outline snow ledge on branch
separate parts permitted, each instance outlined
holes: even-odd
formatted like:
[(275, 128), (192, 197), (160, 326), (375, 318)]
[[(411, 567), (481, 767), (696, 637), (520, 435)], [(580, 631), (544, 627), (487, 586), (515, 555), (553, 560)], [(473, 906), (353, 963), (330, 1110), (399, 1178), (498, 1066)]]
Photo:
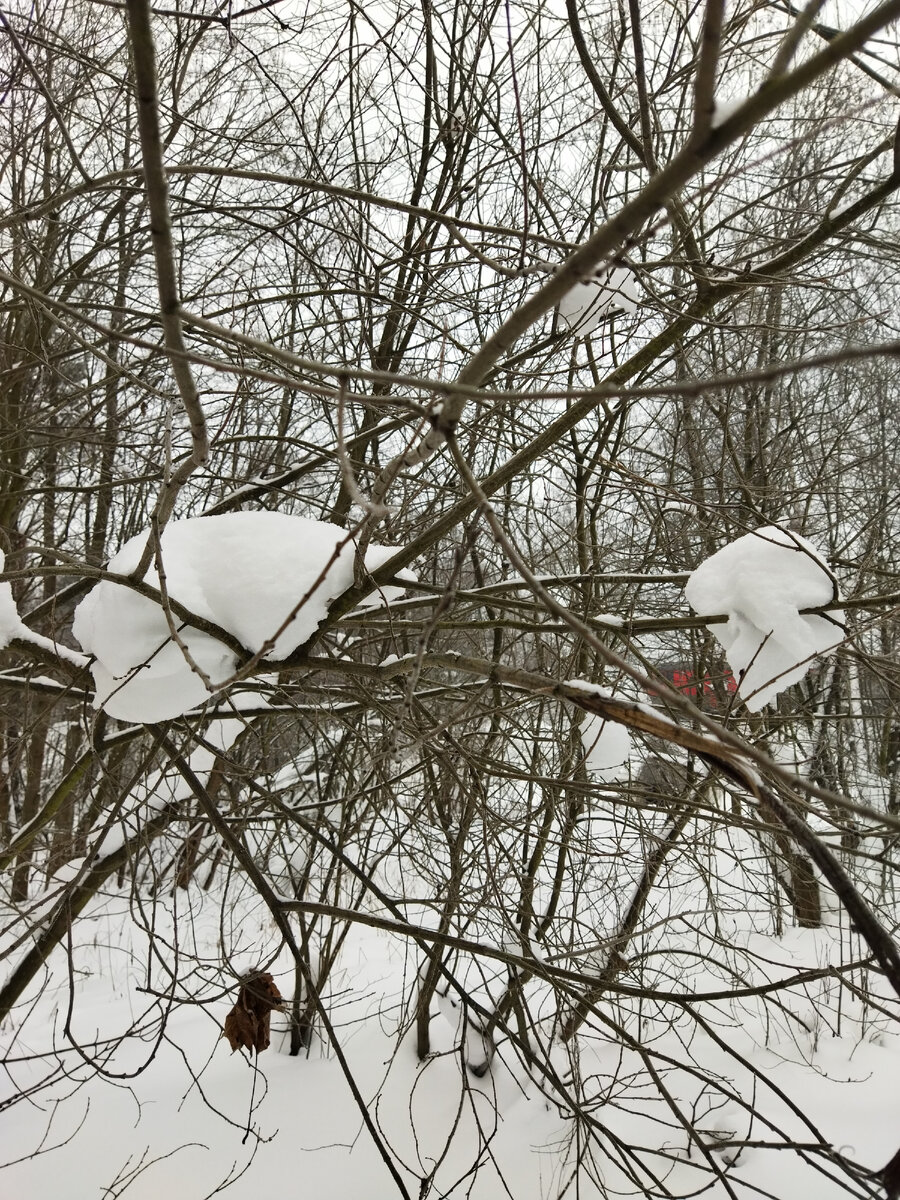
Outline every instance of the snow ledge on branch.
[[(7, 582), (0, 582), (0, 650), (8, 645), (12, 639), (21, 636), (25, 628), (19, 616), (12, 592), (11, 585)], [(0, 572), (4, 570), (5, 557), (2, 551), (0, 551)]]
[(559, 312), (571, 331), (580, 336), (586, 336), (594, 331), (608, 314), (615, 312), (633, 313), (640, 304), (641, 298), (635, 277), (628, 268), (619, 266), (605, 266), (598, 269), (595, 276), (582, 283), (578, 283), (566, 293), (559, 304)]
[[(325, 617), (330, 603), (353, 584), (355, 545), (347, 531), (329, 523), (260, 510), (173, 521), (163, 531), (161, 542), (167, 594), (192, 612), (231, 633), (251, 654), (263, 651), (263, 660), (280, 661), (308, 640)], [(171, 636), (164, 611), (158, 603), (116, 583), (104, 580), (78, 605), (72, 630), (81, 644), (96, 660), (91, 667), (97, 691), (95, 705), (119, 720), (142, 723), (175, 718), (210, 699), (211, 691)], [(238, 661), (233, 650), (208, 634), (176, 622), (179, 637), (214, 689), (232, 678)], [(149, 534), (145, 532), (126, 542), (109, 563), (109, 571), (125, 576), (136, 568)], [(366, 567), (373, 571), (396, 553), (396, 549), (371, 544), (366, 554)], [(378, 589), (366, 603), (380, 605), (402, 595), (402, 588)], [(155, 563), (145, 582), (160, 587)]]
[[(7, 582), (0, 582), (0, 650), (15, 641), (28, 643), (80, 669), (84, 669), (88, 664), (87, 657), (50, 638), (34, 632), (20, 619), (12, 592), (11, 585)], [(0, 572), (4, 570), (5, 556), (0, 550)], [(51, 680), (43, 681), (54, 688), (60, 686)]]
[(819, 552), (802, 536), (770, 525), (737, 539), (703, 562), (691, 575), (685, 587), (686, 600), (699, 615), (727, 614), (727, 623), (708, 626), (723, 648), (739, 687), (739, 692), (749, 711), (758, 711), (789, 686), (803, 678), (817, 656), (830, 654), (844, 638), (843, 612), (835, 608), (823, 614), (804, 614), (799, 610), (822, 606), (838, 598), (835, 583)]

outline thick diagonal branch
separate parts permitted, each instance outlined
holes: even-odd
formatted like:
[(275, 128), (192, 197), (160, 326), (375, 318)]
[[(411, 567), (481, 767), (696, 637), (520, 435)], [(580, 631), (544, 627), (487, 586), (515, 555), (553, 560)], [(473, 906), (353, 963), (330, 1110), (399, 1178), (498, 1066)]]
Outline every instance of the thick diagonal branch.
[[(128, 25), (138, 110), (138, 123), (164, 341), (182, 405), (189, 422), (192, 447), (191, 455), (164, 481), (154, 514), (156, 526), (161, 531), (172, 512), (178, 492), (194, 470), (206, 461), (209, 447), (206, 423), (197, 387), (187, 358), (180, 313), (180, 301), (168, 198), (168, 186), (163, 160), (159, 115), (159, 100), (155, 50), (147, 0), (127, 0)], [(152, 543), (150, 538), (134, 574), (139, 580), (147, 572), (153, 553)]]

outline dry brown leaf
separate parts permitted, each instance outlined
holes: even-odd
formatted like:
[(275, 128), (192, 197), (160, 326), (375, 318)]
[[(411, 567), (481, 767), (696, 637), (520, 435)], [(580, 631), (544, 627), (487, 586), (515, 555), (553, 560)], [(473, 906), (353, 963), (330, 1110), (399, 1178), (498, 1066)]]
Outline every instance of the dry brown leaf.
[(263, 973), (244, 977), (240, 987), (237, 1000), (225, 1019), (224, 1034), (234, 1052), (240, 1047), (259, 1053), (268, 1048), (270, 1043), (270, 1016), (272, 1011), (281, 1008), (283, 999), (270, 973)]

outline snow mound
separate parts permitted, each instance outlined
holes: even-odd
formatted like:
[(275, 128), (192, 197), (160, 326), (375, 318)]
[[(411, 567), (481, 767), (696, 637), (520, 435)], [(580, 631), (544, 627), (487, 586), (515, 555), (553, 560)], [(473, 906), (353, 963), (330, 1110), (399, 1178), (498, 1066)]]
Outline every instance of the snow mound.
[[(330, 523), (272, 512), (241, 512), (170, 522), (161, 539), (167, 594), (192, 612), (231, 633), (251, 653), (263, 652), (263, 659), (281, 660), (306, 641), (324, 619), (329, 604), (353, 583), (355, 547), (347, 532)], [(209, 688), (172, 639), (162, 606), (122, 585), (104, 580), (77, 606), (72, 630), (83, 647), (97, 659), (91, 666), (97, 691), (95, 705), (121, 721), (150, 722), (174, 718), (211, 698)], [(177, 631), (194, 661), (216, 687), (232, 677), (237, 663), (235, 652), (217, 639), (188, 625)], [(108, 571), (127, 576), (138, 564), (149, 534), (145, 532), (127, 541), (109, 563)], [(396, 549), (371, 544), (366, 555), (366, 566), (372, 571), (391, 557)], [(401, 588), (387, 588), (375, 593), (375, 603), (386, 603), (403, 593)], [(155, 564), (147, 573), (146, 583), (160, 587)]]
[(816, 656), (830, 653), (843, 639), (843, 613), (836, 608), (823, 615), (801, 613), (801, 609), (823, 606), (836, 598), (833, 580), (817, 550), (802, 536), (769, 525), (737, 539), (703, 562), (691, 575), (684, 589), (689, 604), (700, 615), (727, 614), (728, 622), (709, 626), (723, 648), (748, 710), (758, 711), (784, 689), (803, 678)]
[(632, 751), (632, 741), (628, 730), (625, 726), (596, 715), (588, 715), (580, 728), (581, 739), (586, 753), (585, 766), (589, 772), (608, 782), (627, 776), (628, 764)]
[(581, 336), (585, 336), (595, 330), (606, 315), (613, 311), (634, 312), (640, 303), (640, 295), (633, 273), (624, 267), (615, 266), (600, 268), (593, 279), (575, 285), (559, 302), (559, 312), (571, 330)]

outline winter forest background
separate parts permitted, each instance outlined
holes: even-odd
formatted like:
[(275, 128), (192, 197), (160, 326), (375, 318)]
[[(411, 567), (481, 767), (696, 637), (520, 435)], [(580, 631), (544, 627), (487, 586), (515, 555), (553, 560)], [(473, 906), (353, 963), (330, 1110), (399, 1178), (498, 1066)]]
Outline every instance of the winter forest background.
[(2, 1109), (0, 1197), (204, 1200), (211, 1195), (546, 1200), (604, 1197), (896, 1197), (900, 1192), (900, 950), (900, 741), (898, 471), (900, 1), (791, 4), (775, 0), (417, 0), (413, 2), (16, 0), (2, 7), (0, 179), (0, 780)]

